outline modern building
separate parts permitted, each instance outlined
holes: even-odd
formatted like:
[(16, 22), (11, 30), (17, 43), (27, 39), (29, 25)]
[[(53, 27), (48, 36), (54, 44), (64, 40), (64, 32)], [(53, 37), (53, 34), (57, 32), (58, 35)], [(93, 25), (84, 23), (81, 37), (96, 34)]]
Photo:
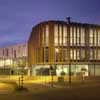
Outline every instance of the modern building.
[(71, 71), (71, 74), (74, 75), (78, 75), (83, 71), (85, 71), (85, 75), (87, 76), (91, 75), (92, 76), (100, 76), (100, 26), (98, 25), (89, 24), (72, 22), (68, 21), (45, 21), (47, 22), (42, 22), (32, 28), (32, 31), (30, 37), (28, 41), (28, 62), (30, 67), (32, 67), (33, 73), (35, 75), (45, 74), (49, 74), (50, 69), (53, 68), (57, 75), (61, 75), (62, 72), (66, 73), (64, 74), (69, 74), (69, 71)]
[[(15, 45), (2, 48), (0, 48), (0, 74), (20, 74), (21, 70), (23, 69), (27, 69), (28, 64), (27, 59), (28, 54), (27, 56), (28, 53), (27, 52), (28, 48), (27, 50), (27, 43), (23, 44), (19, 44)], [(25, 70), (24, 71), (25, 73)]]

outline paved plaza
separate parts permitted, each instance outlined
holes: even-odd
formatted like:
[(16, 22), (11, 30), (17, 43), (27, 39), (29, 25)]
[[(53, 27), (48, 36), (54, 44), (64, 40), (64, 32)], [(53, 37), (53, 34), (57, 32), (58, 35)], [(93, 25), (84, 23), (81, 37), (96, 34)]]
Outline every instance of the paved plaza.
[(14, 77), (13, 80), (8, 78), (10, 77), (5, 77), (5, 80), (4, 78), (0, 78), (0, 100), (91, 100), (89, 99), (96, 100), (100, 100), (100, 94), (99, 96), (100, 90), (100, 82), (99, 80), (87, 81), (83, 82), (85, 83), (72, 83), (71, 86), (66, 86), (70, 84), (65, 84), (64, 88), (61, 84), (61, 86), (57, 84), (54, 84), (54, 88), (50, 87), (50, 83), (49, 85), (44, 82), (40, 83), (42, 82), (39, 83), (39, 80), (36, 84), (36, 80), (31, 80), (31, 78), (27, 80), (24, 80), (23, 86), (28, 90), (18, 91), (17, 92), (16, 87), (18, 84), (17, 80), (18, 78), (17, 76), (14, 81)]

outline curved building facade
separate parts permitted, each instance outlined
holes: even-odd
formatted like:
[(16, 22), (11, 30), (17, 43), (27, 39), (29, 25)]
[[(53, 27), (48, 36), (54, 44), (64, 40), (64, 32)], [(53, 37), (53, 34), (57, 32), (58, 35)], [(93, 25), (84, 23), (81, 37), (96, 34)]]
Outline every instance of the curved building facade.
[(97, 76), (100, 75), (100, 26), (98, 25), (89, 24), (77, 23), (71, 22), (73, 23), (69, 23), (65, 21), (48, 21), (40, 23), (39, 24), (34, 27), (33, 27), (28, 43), (28, 58), (29, 66), (31, 66), (33, 71), (33, 74), (37, 74), (38, 75), (42, 73), (48, 74), (51, 66), (53, 67), (57, 75), (60, 75), (63, 70), (66, 73), (64, 74), (69, 74), (69, 69), (70, 69), (72, 74), (74, 75), (78, 75), (84, 68), (85, 70), (85, 75)]

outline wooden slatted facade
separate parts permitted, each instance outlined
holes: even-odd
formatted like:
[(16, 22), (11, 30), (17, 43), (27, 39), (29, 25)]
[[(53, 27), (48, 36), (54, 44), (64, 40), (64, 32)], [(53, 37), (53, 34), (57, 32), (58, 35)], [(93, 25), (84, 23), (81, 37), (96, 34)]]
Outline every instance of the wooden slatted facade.
[[(79, 23), (73, 23), (75, 22), (70, 23), (62, 21), (47, 21), (39, 24), (34, 27), (33, 27), (28, 43), (28, 58), (29, 66), (38, 65), (67, 65), (72, 64), (77, 65), (75, 64), (84, 65), (100, 65), (100, 26), (98, 25), (87, 24)], [(56, 49), (58, 50), (56, 53)], [(57, 45), (56, 43), (57, 41)], [(55, 35), (56, 34), (58, 35)]]

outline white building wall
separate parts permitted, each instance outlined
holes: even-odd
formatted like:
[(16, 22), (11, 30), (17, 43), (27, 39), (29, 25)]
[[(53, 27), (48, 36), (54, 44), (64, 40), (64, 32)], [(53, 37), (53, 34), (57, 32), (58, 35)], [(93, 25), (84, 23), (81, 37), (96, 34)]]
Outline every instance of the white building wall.
[(23, 44), (19, 44), (15, 45), (2, 48), (0, 48), (0, 67), (4, 67), (6, 64), (6, 66), (10, 66), (12, 63), (12, 59), (17, 59), (25, 57), (27, 58), (28, 54), (27, 49), (27, 43)]

